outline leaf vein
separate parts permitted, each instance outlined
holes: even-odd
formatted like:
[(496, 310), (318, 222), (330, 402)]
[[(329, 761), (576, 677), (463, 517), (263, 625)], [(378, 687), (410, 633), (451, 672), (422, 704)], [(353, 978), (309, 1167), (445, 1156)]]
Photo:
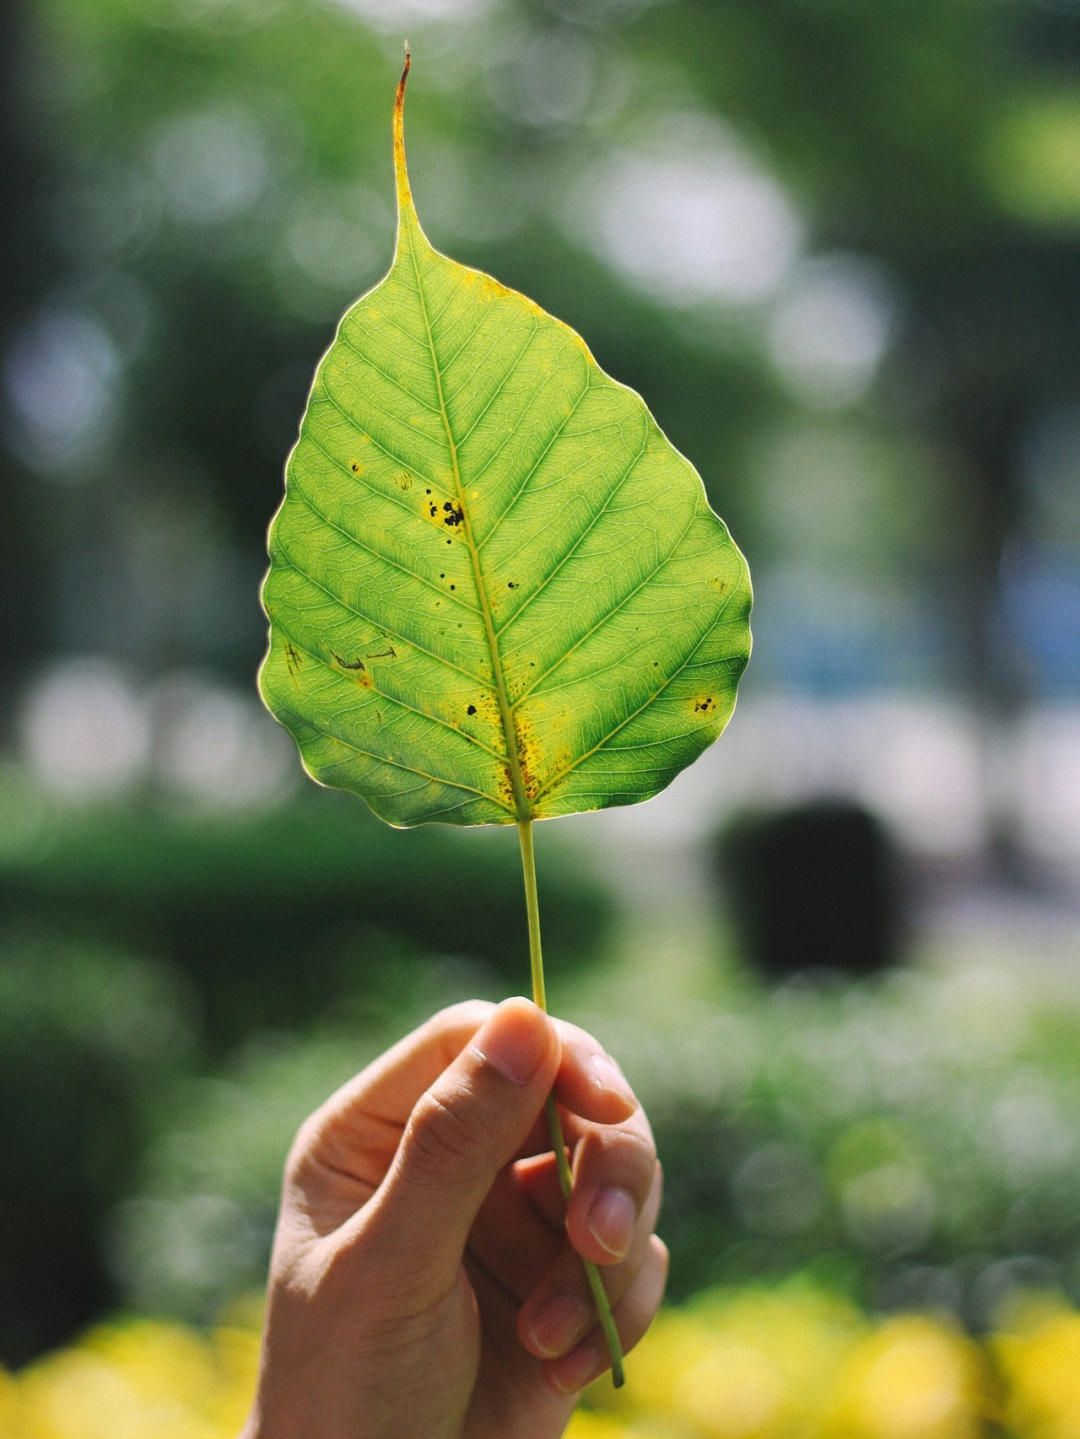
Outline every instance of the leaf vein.
[[(648, 585), (675, 554), (697, 517), (698, 512), (696, 504), (689, 521), (669, 550), (654, 568), (617, 603), (586, 631), (551, 665), (541, 675), (537, 676), (527, 688), (514, 702), (514, 708), (536, 690), (549, 675), (616, 614), (642, 589)], [(556, 689), (564, 686), (554, 686), (550, 689)]]
[(479, 549), (483, 548), (527, 487), (528, 483), (556, 442), (591, 388), (591, 374), (587, 373), (586, 383), (581, 393), (572, 404), (571, 408), (559, 425), (531, 468), (522, 479), (519, 487), (510, 498), (504, 508), (496, 518), (479, 544)]
[[(533, 327), (525, 343), (506, 371), (502, 379), (469, 428), (457, 443), (459, 450), (464, 445), (505, 387), (509, 380), (517, 370), (517, 368), (536, 335), (538, 328), (534, 318)], [(462, 388), (469, 383), (479, 367), (490, 352), (489, 348), (467, 380), (463, 382)]]
[(447, 410), (439, 361), (428, 313), (419, 266), (415, 252), (410, 245), (409, 249), (428, 337), (443, 421), (465, 535), (469, 550), (478, 602), (481, 608), (494, 680), (494, 684), (507, 753), (507, 761), (514, 798), (514, 813), (520, 820), (532, 813), (522, 773), (512, 715), (478, 547), (473, 533), (470, 512), (465, 503), (457, 450)]
[[(488, 306), (483, 315), (466, 337), (458, 346), (451, 357), (443, 362), (443, 372), (446, 373), (454, 363), (483, 326), (495, 305), (497, 301), (492, 301)], [(436, 325), (451, 302), (449, 301), (432, 320), (432, 329)]]
[(444, 591), (433, 581), (429, 580), (407, 566), (391, 558), (363, 541), (333, 521), (312, 502), (293, 474), (290, 478), (290, 486), (309, 510), (320, 520), (348, 541), (381, 562), (393, 567), (422, 584), (443, 598), (472, 614), (479, 614), (477, 607)]
[(361, 427), (357, 420), (344, 408), (334, 395), (324, 379), (318, 396), (325, 397), (359, 435), (373, 444), (395, 463), (410, 472), (423, 482), (442, 489), (445, 485), (419, 471), (411, 462), (407, 461), (390, 449), (367, 430)]
[(434, 414), (438, 414), (438, 409), (414, 393), (398, 379), (379, 365), (350, 341), (343, 330), (339, 330), (338, 340), (364, 364), (368, 366), (391, 384), (410, 400), (428, 410)]
[(379, 632), (409, 645), (437, 662), (462, 674), (474, 683), (484, 688), (491, 688), (491, 681), (478, 676), (466, 668), (428, 648), (411, 637), (360, 611), (295, 562), (277, 538), (276, 545), (277, 553), (285, 564), (301, 577), (320, 590), (341, 607), (372, 626)]
[(686, 658), (647, 699), (589, 749), (549, 779), (535, 794), (534, 801), (539, 800), (542, 795), (560, 782), (569, 773), (605, 746), (610, 739), (653, 703), (675, 678), (679, 675), (711, 633), (714, 626), (710, 625), (695, 643)]
[[(396, 506), (411, 517), (415, 515), (413, 509), (388, 490), (381, 489), (354, 472), (320, 442), (312, 430), (304, 429), (301, 436), (307, 439), (333, 464), (352, 481), (365, 487), (371, 494)], [(288, 478), (291, 478), (291, 465)]]
[[(500, 754), (477, 738), (435, 714), (407, 702), (377, 686), (368, 671), (371, 684), (363, 687), (370, 692), (407, 711), (432, 722), (448, 730), (475, 745), (501, 764), (506, 764), (506, 754)], [(322, 656), (300, 641), (291, 630), (276, 619), (277, 627), (289, 641), (345, 683), (351, 683), (348, 678), (339, 671)]]
[(472, 793), (495, 804), (499, 808), (508, 813), (512, 812), (505, 803), (485, 790), (429, 773), (416, 767), (363, 748), (343, 738), (328, 727), (323, 721), (314, 719), (287, 708), (285, 712), (291, 714), (298, 720), (314, 729), (335, 743), (382, 764), (393, 767), (418, 776), (428, 782)]
[(518, 608), (507, 620), (498, 632), (499, 638), (513, 624), (533, 600), (559, 572), (598, 522), (625, 483), (643, 455), (648, 441), (648, 429), (638, 451), (613, 487), (601, 506), (575, 538), (569, 548), (545, 578), (525, 599)]

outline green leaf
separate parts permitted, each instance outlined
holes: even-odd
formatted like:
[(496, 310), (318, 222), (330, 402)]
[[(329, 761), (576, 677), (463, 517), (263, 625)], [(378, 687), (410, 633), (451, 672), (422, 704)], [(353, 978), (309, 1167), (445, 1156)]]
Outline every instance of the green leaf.
[(287, 462), (285, 499), (272, 524), (263, 601), (272, 629), (259, 683), (266, 704), (293, 735), (315, 780), (357, 792), (388, 823), (505, 823), (633, 802), (653, 796), (720, 734), (734, 706), (736, 686), (749, 654), (750, 583), (745, 561), (708, 503), (700, 477), (664, 436), (639, 396), (602, 371), (579, 336), (524, 296), (434, 251), (419, 225), (406, 174), (402, 129), (403, 75), (394, 116), (399, 230), (388, 276), (348, 310), (317, 370), (297, 443)]

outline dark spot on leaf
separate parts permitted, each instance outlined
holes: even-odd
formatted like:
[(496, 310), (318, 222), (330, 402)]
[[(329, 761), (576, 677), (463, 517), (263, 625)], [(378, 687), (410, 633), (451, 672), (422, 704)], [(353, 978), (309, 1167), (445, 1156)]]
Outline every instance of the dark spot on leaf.
[(708, 713), (715, 707), (716, 702), (714, 697), (709, 696), (698, 699), (694, 703), (694, 708), (695, 712)]
[(432, 492), (430, 488), (426, 488), (425, 490), (425, 494), (430, 495)]
[(513, 807), (515, 801), (511, 771), (508, 764), (506, 764), (499, 778), (498, 784), (500, 793), (507, 808)]
[(443, 523), (449, 526), (456, 526), (461, 524), (464, 519), (464, 513), (462, 507), (450, 501), (446, 501), (443, 505), (444, 517)]
[(396, 653), (391, 645), (386, 651), (370, 653), (365, 657), (369, 659), (388, 657), (391, 658), (397, 658)]
[(475, 715), (477, 711), (475, 705), (470, 704), (467, 708), (466, 713), (469, 715)]
[(293, 645), (291, 641), (286, 640), (284, 647), (287, 667), (291, 673), (295, 673), (301, 666), (302, 662), (300, 655)]
[(436, 518), (438, 513), (437, 508), (433, 503), (429, 508), (429, 513), (432, 518)]
[(446, 578), (445, 573), (440, 573), (440, 578)]
[(351, 469), (354, 474), (360, 474), (362, 470), (361, 466), (358, 462), (354, 461), (351, 465)]
[(403, 472), (398, 477), (397, 482), (398, 486), (402, 491), (406, 491), (410, 489), (413, 482), (411, 476)]
[(508, 587), (511, 591), (518, 587), (516, 582), (508, 582)]
[(352, 672), (357, 682), (362, 686), (368, 688), (372, 688), (372, 681), (362, 660), (347, 661), (335, 652), (331, 652), (333, 658), (342, 669)]
[(452, 591), (456, 590), (456, 585), (452, 582), (448, 588)]
[(446, 542), (447, 546), (452, 544), (452, 540), (448, 538), (447, 538)]
[(527, 794), (530, 799), (535, 797), (538, 786), (538, 779), (536, 773), (536, 764), (539, 757), (528, 719), (515, 710), (513, 716), (518, 762), (522, 780)]

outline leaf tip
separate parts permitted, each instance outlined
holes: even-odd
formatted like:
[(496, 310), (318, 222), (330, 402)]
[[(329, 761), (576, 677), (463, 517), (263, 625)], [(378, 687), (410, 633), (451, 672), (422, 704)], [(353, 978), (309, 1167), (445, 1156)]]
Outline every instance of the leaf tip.
[(394, 159), (399, 217), (410, 211), (415, 218), (415, 210), (410, 189), (405, 158), (403, 116), (406, 85), (411, 66), (411, 51), (406, 40), (404, 54), (404, 66), (398, 83), (395, 100), (393, 129), (394, 143)]

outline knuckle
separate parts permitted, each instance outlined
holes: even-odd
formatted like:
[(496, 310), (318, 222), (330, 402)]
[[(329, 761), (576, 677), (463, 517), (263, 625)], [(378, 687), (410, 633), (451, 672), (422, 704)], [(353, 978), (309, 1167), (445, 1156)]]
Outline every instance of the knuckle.
[(431, 1089), (418, 1102), (407, 1125), (407, 1140), (410, 1151), (420, 1167), (435, 1172), (462, 1168), (478, 1163), (487, 1148), (487, 1129), (476, 1112), (462, 1104), (460, 1095), (447, 1095)]
[(305, 1120), (297, 1131), (287, 1156), (284, 1168), (286, 1183), (296, 1183), (308, 1174), (311, 1165), (312, 1157), (316, 1151), (320, 1140), (321, 1128), (318, 1115), (312, 1115)]
[(636, 1128), (618, 1130), (604, 1137), (607, 1151), (604, 1162), (622, 1174), (644, 1194), (652, 1183), (657, 1161), (656, 1152), (651, 1135)]

